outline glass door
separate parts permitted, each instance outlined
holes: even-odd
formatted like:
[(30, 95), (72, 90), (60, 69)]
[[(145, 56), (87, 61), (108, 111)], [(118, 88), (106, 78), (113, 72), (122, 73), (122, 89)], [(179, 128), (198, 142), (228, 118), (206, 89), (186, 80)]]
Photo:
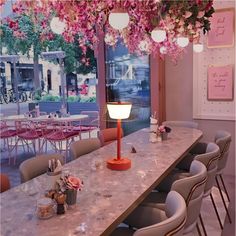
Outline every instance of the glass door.
[[(134, 54), (130, 54), (127, 49), (122, 43), (123, 42), (118, 42), (115, 47), (106, 46), (106, 55), (105, 59), (106, 67), (106, 102), (119, 101), (128, 101), (132, 103), (132, 109), (130, 119), (122, 122), (125, 135), (135, 131), (145, 127), (149, 126), (150, 108), (150, 75), (149, 56), (146, 55), (142, 56), (138, 56)], [(114, 122), (108, 121), (107, 127), (110, 127), (114, 126)]]

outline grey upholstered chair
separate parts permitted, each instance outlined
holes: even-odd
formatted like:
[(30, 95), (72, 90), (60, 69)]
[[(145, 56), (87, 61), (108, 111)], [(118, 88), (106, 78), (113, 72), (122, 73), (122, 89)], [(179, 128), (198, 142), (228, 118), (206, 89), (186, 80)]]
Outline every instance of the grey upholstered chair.
[(110, 236), (126, 236), (130, 235), (139, 236), (162, 236), (167, 235), (178, 236), (182, 235), (183, 228), (186, 220), (186, 205), (184, 200), (182, 196), (178, 193), (172, 190), (167, 196), (164, 209), (160, 209), (155, 207), (149, 206), (144, 206), (140, 205), (129, 215), (125, 221), (130, 227), (118, 227)]
[(205, 186), (207, 178), (207, 171), (205, 166), (200, 162), (196, 160), (192, 162), (189, 173), (174, 172), (167, 177), (158, 187), (158, 191), (154, 191), (143, 201), (142, 205), (147, 205), (157, 207), (162, 207), (162, 206), (169, 191), (175, 191), (181, 194), (181, 195), (185, 200), (187, 208), (187, 218), (183, 233), (185, 234), (193, 231), (196, 226), (200, 236), (201, 235), (199, 227), (197, 221), (199, 217)]
[(29, 159), (22, 162), (19, 167), (20, 175), (21, 179), (21, 183), (23, 183), (32, 179), (47, 172), (48, 166), (48, 161), (52, 159), (56, 159), (60, 160), (61, 164), (64, 164), (64, 156), (60, 154), (43, 154), (45, 155), (40, 155)]
[(192, 128), (196, 128), (197, 130), (198, 126), (198, 123), (191, 121), (165, 121), (161, 124), (165, 126), (176, 127), (183, 127)]
[[(117, 140), (117, 128), (108, 128), (106, 129), (101, 130), (98, 132), (98, 136), (101, 142), (102, 146), (106, 145)], [(121, 137), (123, 137), (123, 128), (121, 132)]]
[[(188, 155), (189, 160), (184, 160), (188, 158), (186, 158), (182, 161), (181, 165), (178, 165), (178, 167), (185, 167), (182, 169), (187, 169), (190, 162), (190, 160), (197, 160), (201, 162), (206, 166), (207, 170), (207, 179), (204, 191), (204, 193), (203, 197), (207, 197), (210, 196), (212, 203), (218, 219), (221, 228), (223, 229), (223, 226), (221, 222), (217, 208), (215, 203), (214, 198), (211, 192), (212, 188), (214, 184), (214, 180), (216, 175), (218, 166), (218, 162), (220, 155), (220, 150), (218, 145), (214, 143), (209, 143), (206, 145), (206, 149), (204, 153), (200, 154), (199, 155), (199, 151), (197, 155), (189, 154), (189, 157)], [(200, 221), (203, 227), (206, 236), (206, 231), (202, 220), (201, 213), (200, 215)], [(200, 145), (201, 152), (203, 150), (202, 146)]]
[(76, 141), (71, 144), (70, 147), (70, 152), (72, 160), (74, 160), (81, 156), (89, 153), (101, 147), (101, 143), (99, 139), (97, 138), (88, 138), (90, 139), (85, 139)]

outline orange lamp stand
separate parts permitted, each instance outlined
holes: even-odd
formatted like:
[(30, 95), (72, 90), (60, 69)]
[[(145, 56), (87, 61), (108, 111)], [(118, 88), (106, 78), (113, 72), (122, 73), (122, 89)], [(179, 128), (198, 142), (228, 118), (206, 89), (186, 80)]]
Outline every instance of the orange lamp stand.
[(122, 157), (121, 156), (121, 119), (118, 119), (117, 122), (117, 158), (109, 159), (107, 162), (107, 167), (112, 170), (123, 171), (121, 170), (126, 170), (130, 168), (131, 168), (131, 161), (129, 159)]

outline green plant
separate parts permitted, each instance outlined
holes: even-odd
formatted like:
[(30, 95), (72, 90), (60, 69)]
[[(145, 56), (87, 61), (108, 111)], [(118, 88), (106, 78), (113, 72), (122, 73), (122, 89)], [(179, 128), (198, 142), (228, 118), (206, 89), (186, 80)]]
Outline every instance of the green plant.
[(96, 97), (95, 96), (93, 97), (84, 97), (80, 99), (81, 104), (82, 103), (91, 102), (96, 102)]
[(44, 102), (49, 101), (58, 102), (62, 99), (58, 96), (56, 96), (48, 94), (46, 95), (42, 97), (41, 96), (41, 101), (46, 101)]
[(78, 96), (70, 96), (67, 98), (67, 102), (80, 102), (80, 99), (82, 99)]

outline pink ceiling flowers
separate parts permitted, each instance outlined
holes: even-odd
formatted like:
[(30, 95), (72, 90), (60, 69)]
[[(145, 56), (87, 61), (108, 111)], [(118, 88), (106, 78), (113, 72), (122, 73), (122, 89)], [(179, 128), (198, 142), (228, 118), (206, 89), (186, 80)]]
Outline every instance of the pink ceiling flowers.
[[(177, 44), (177, 37), (187, 37), (191, 43), (200, 37), (201, 30), (205, 33), (210, 29), (209, 17), (211, 17), (214, 10), (212, 6), (214, 0), (185, 0), (181, 1), (165, 0), (145, 0), (141, 1), (133, 0), (95, 0), (91, 1), (83, 0), (75, 0), (71, 1), (59, 0), (48, 0), (26, 1), (18, 0), (15, 6), (15, 12), (22, 14), (30, 14), (41, 15), (50, 21), (53, 16), (57, 16), (66, 23), (65, 32), (62, 34), (66, 41), (72, 42), (76, 37), (81, 48), (86, 52), (87, 47), (95, 48), (98, 42), (97, 30), (105, 30), (105, 43), (114, 46), (120, 37), (131, 53), (144, 54), (156, 54), (160, 52), (171, 56), (173, 60), (177, 60), (178, 56), (185, 50)], [(108, 21), (109, 14), (114, 10), (119, 8), (126, 10), (130, 18), (128, 26), (121, 30), (116, 30), (111, 27)], [(156, 28), (166, 31), (166, 37), (164, 41), (160, 42), (155, 42), (151, 37), (151, 31)], [(46, 28), (44, 21), (41, 22), (43, 28)], [(41, 19), (35, 17), (36, 21)]]

